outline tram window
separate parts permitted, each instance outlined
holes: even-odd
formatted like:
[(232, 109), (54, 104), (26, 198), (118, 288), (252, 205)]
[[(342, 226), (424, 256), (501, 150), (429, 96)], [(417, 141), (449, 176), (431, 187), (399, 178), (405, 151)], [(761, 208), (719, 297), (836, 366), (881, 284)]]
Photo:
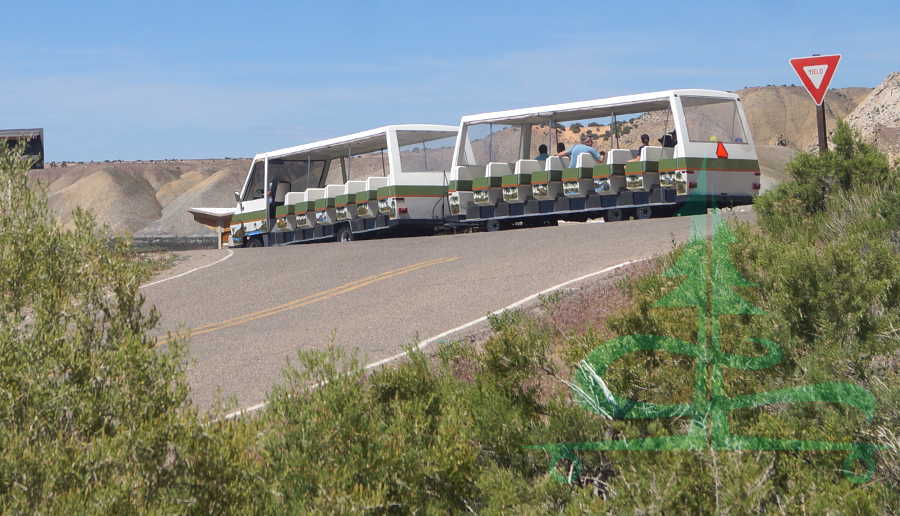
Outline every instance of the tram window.
[[(440, 172), (449, 171), (451, 167), (453, 151), (456, 139), (455, 135), (440, 139), (429, 141), (416, 141), (416, 134), (412, 131), (398, 131), (398, 140), (401, 144), (399, 155), (401, 164), (401, 172)], [(413, 142), (404, 144), (408, 139)]]
[(517, 161), (519, 155), (520, 137), (520, 126), (516, 125), (496, 124), (473, 124), (466, 127), (466, 135), (471, 145), (474, 156), (474, 162), (466, 162), (467, 165), (486, 165), (490, 162), (502, 162), (513, 163)]
[(269, 170), (270, 184), (274, 178), (281, 182), (287, 182), (291, 184), (290, 189), (291, 192), (304, 192), (308, 187), (316, 187), (319, 183), (324, 164), (324, 160), (313, 160), (309, 162), (309, 169), (313, 173), (309, 174), (307, 169), (308, 161), (301, 156), (296, 160), (269, 159)]
[(259, 160), (254, 162), (250, 179), (246, 190), (243, 197), (242, 201), (247, 201), (262, 198), (264, 194), (264, 180), (265, 160)]
[(737, 102), (731, 99), (720, 99), (701, 97), (681, 97), (688, 135), (688, 140), (692, 142), (703, 142), (720, 141), (724, 143), (746, 143), (747, 139)]

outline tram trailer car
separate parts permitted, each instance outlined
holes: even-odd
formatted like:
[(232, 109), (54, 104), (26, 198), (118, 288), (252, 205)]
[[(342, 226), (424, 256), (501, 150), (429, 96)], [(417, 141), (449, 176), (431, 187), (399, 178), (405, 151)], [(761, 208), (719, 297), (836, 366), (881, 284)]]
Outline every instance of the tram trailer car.
[[(706, 197), (714, 197), (719, 206), (749, 204), (760, 189), (759, 165), (753, 141), (739, 97), (731, 93), (707, 90), (676, 90), (467, 116), (462, 119), (453, 158), (449, 197), (449, 221), (481, 224), (490, 231), (515, 224), (530, 225), (601, 217), (610, 222), (633, 216), (640, 219), (675, 213), (697, 186), (701, 173), (705, 174)], [(579, 122), (588, 131), (592, 122), (603, 120), (610, 128), (605, 163), (598, 163), (590, 154), (579, 154), (575, 163), (555, 155), (558, 124)], [(618, 148), (620, 121), (650, 114), (659, 118), (664, 128), (661, 134), (651, 135), (651, 144), (638, 151)], [(541, 142), (552, 152), (546, 160), (534, 160)], [(510, 134), (516, 135), (517, 145), (509, 145)], [(549, 128), (542, 138), (535, 134)]]
[(448, 176), (458, 127), (452, 126), (414, 124), (388, 126), (346, 136), (256, 155), (242, 189), (235, 193), (237, 207), (231, 221), (231, 244), (235, 246), (256, 247), (328, 240), (347, 241), (374, 235), (389, 235), (433, 232), (435, 227), (444, 224), (447, 211)]

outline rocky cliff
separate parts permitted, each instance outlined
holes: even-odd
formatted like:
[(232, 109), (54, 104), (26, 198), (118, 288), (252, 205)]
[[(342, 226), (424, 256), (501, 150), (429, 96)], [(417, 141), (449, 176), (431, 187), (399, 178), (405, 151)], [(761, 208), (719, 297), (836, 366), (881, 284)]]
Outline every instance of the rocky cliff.
[(887, 77), (884, 82), (872, 91), (849, 115), (846, 119), (850, 126), (859, 131), (865, 141), (875, 143), (881, 151), (889, 155), (894, 164), (900, 154), (900, 72), (894, 72)]

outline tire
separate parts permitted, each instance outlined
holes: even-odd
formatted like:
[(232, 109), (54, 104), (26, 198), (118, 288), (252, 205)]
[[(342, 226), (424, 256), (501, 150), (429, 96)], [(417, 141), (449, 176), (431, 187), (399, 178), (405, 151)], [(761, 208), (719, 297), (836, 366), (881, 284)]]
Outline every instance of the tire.
[(346, 226), (341, 226), (337, 231), (335, 237), (336, 242), (350, 242), (354, 240), (354, 235), (350, 227)]
[(652, 208), (649, 206), (640, 206), (635, 209), (635, 218), (640, 220), (644, 220), (652, 218)]
[(485, 230), (488, 232), (493, 232), (500, 231), (500, 222), (495, 219), (490, 219), (485, 222)]
[(607, 209), (603, 214), (603, 217), (606, 222), (617, 222), (623, 220), (624, 216), (623, 210), (618, 208)]
[(261, 239), (258, 237), (250, 237), (247, 241), (245, 245), (245, 247), (250, 248), (256, 248), (263, 247), (263, 243)]

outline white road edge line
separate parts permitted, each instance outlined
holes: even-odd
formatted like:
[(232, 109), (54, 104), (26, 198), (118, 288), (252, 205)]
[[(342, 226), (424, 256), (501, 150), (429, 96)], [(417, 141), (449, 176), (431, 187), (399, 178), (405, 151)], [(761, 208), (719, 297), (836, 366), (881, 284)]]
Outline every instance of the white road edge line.
[[(628, 265), (645, 261), (652, 258), (643, 258), (643, 259), (624, 262), (614, 266), (570, 280), (527, 297), (504, 308), (490, 313), (492, 315), (501, 313), (505, 310), (513, 310), (541, 296), (558, 290), (575, 283), (622, 268)], [(458, 327), (444, 332), (419, 343), (416, 349), (421, 350), (440, 339), (481, 323), (487, 320), (487, 316), (484, 316)], [(229, 413), (222, 418), (228, 420), (263, 409), (267, 405), (267, 401)], [(404, 352), (388, 358), (371, 363), (365, 366), (366, 370), (379, 367), (408, 355)], [(316, 388), (318, 384), (311, 387)]]
[(172, 277), (167, 278), (163, 279), (140, 286), (139, 288), (143, 288), (152, 286), (158, 284), (181, 277), (200, 270), (213, 266), (222, 262), (232, 257), (234, 253), (230, 248), (228, 251), (228, 255), (224, 257), (213, 263), (198, 267)]

